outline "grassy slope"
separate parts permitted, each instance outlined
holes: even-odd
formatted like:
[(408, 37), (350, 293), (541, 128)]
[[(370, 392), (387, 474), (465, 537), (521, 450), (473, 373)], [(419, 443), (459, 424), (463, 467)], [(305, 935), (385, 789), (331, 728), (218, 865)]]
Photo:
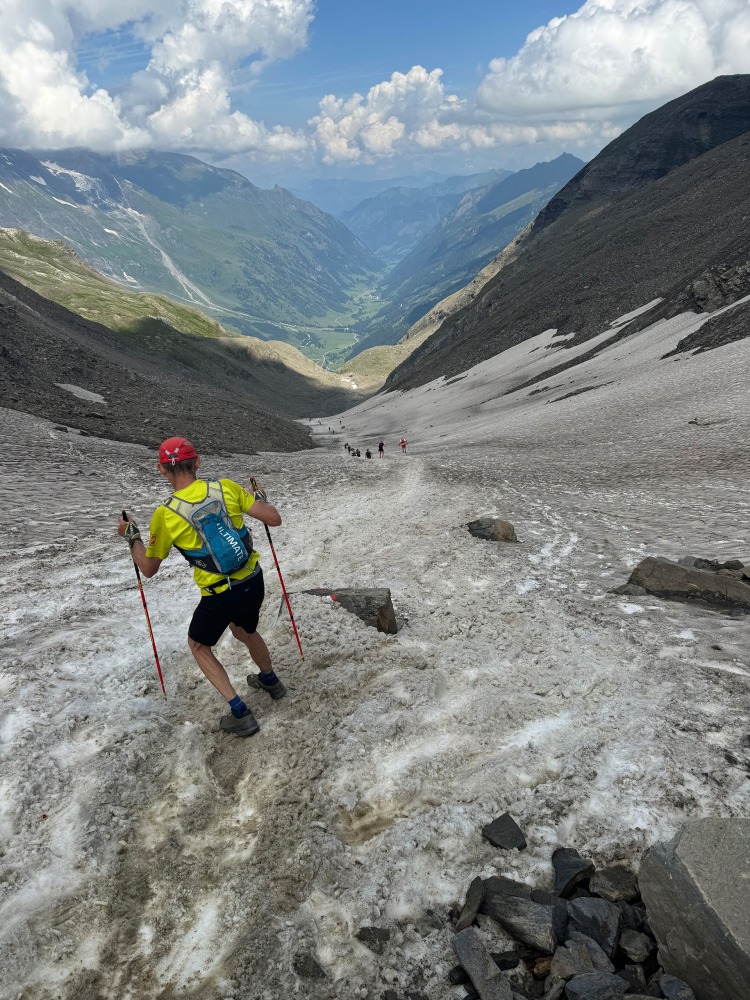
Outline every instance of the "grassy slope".
[(274, 341), (264, 341), (229, 331), (196, 309), (176, 303), (164, 296), (131, 291), (102, 276), (82, 260), (64, 243), (48, 241), (17, 230), (0, 229), (0, 269), (41, 295), (86, 318), (128, 335), (135, 343), (171, 357), (176, 357), (192, 367), (200, 363), (201, 354), (186, 348), (184, 334), (199, 338), (208, 338), (218, 346), (259, 364), (282, 365), (322, 388), (345, 390), (350, 386), (349, 380), (319, 367), (290, 344)]

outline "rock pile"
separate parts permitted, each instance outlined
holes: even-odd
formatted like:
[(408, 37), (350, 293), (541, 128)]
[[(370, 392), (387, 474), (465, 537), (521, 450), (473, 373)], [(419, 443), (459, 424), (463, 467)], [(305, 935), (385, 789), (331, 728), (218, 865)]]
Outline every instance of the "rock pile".
[(503, 876), (473, 880), (455, 927), (454, 947), (460, 964), (449, 971), (450, 984), (466, 986), (465, 1000), (618, 1000), (619, 997), (697, 1000), (687, 983), (666, 973), (659, 963), (657, 948), (635, 874), (620, 864), (596, 871), (594, 864), (570, 848), (559, 848), (552, 857), (555, 874), (554, 892), (544, 891)]

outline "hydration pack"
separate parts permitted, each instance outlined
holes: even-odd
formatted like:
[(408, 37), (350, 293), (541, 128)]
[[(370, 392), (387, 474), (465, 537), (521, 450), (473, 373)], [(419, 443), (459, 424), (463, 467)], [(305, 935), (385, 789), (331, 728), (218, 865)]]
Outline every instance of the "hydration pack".
[(197, 533), (203, 543), (199, 549), (187, 549), (176, 546), (192, 566), (211, 573), (227, 576), (248, 563), (253, 548), (252, 537), (247, 527), (237, 528), (233, 525), (226, 508), (221, 482), (209, 481), (206, 485), (206, 496), (204, 500), (191, 502), (175, 496), (170, 497), (165, 506), (184, 519)]

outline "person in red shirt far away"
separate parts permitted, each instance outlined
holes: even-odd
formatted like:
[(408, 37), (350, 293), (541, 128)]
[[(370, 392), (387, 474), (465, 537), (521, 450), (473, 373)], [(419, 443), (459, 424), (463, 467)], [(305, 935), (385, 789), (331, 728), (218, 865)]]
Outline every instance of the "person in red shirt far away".
[(401, 449), (402, 449), (402, 453), (406, 453), (407, 442), (406, 440), (403, 436), (400, 441)]

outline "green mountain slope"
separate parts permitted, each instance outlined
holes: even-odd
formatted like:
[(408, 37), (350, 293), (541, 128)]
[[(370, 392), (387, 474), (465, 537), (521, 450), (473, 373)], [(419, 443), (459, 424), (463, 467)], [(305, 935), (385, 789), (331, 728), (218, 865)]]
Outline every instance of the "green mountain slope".
[(457, 207), (466, 192), (495, 183), (510, 176), (510, 171), (500, 169), (478, 174), (451, 177), (444, 181), (419, 188), (415, 187), (395, 186), (365, 200), (339, 217), (355, 235), (387, 265), (394, 266), (428, 234), (446, 215)]
[(16, 230), (0, 230), (0, 270), (50, 302), (62, 306), (86, 320), (101, 324), (115, 335), (122, 335), (119, 350), (146, 352), (156, 373), (167, 372), (176, 364), (191, 372), (193, 378), (214, 390), (233, 391), (261, 405), (296, 417), (329, 414), (355, 404), (362, 397), (352, 389), (351, 380), (322, 369), (289, 344), (230, 333), (196, 309), (178, 304), (162, 296), (125, 289), (96, 272), (63, 243), (47, 241)]
[(366, 336), (351, 353), (351, 357), (369, 347), (397, 343), (413, 325), (438, 302), (462, 288), (528, 225), (549, 200), (584, 164), (571, 154), (563, 154), (555, 160), (522, 170), (499, 182), (467, 193), (456, 208), (442, 219), (384, 279), (380, 289), (381, 298), (387, 303), (365, 327)]
[(134, 289), (162, 293), (179, 302), (196, 306), (223, 324), (264, 339), (281, 339), (299, 346), (306, 354), (321, 360), (331, 351), (340, 351), (354, 342), (352, 311), (364, 305), (380, 265), (373, 255), (337, 220), (279, 187), (269, 191), (257, 188), (237, 173), (212, 167), (192, 157), (176, 154), (150, 153), (104, 156), (77, 149), (32, 155), (16, 150), (0, 150), (0, 226), (23, 229), (48, 239), (63, 239), (97, 270)]

